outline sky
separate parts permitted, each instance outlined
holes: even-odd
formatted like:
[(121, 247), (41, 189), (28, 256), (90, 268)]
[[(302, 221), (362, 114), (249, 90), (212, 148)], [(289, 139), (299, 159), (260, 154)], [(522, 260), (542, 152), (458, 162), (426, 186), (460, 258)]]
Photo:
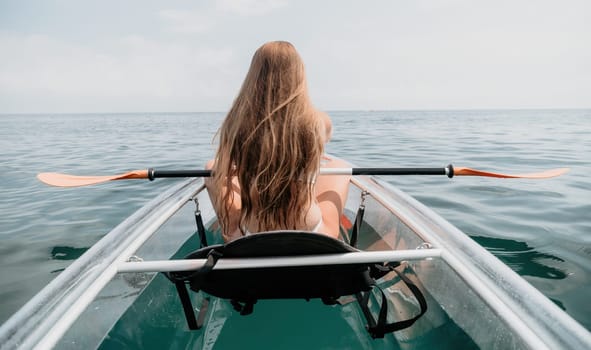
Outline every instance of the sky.
[(591, 2), (587, 0), (400, 0), (346, 1), (282, 0), (154, 1), (0, 0), (0, 113), (85, 113), (226, 111), (236, 96), (255, 50), (266, 41), (283, 40), (292, 42), (305, 62), (311, 98), (317, 107), (326, 110), (363, 110), (531, 108), (591, 108)]

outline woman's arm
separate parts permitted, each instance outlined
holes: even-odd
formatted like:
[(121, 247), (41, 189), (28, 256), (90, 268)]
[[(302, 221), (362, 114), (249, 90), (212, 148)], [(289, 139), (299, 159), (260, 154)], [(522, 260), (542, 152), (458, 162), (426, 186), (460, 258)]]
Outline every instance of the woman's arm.
[(317, 111), (319, 117), (324, 125), (325, 133), (325, 137), (324, 142), (326, 143), (331, 139), (332, 135), (332, 122), (330, 118), (327, 113), (321, 111)]
[[(322, 232), (334, 238), (339, 238), (340, 219), (344, 209), (347, 199), (350, 176), (344, 175), (322, 175), (317, 178), (315, 187), (316, 195), (316, 199), (322, 213), (323, 226), (321, 229)], [(337, 168), (350, 167), (350, 164), (340, 159), (333, 159), (326, 157), (328, 161), (321, 167), (330, 168)]]
[[(230, 218), (228, 230), (222, 230), (222, 236), (225, 242), (231, 241), (241, 236), (241, 233), (239, 229), (239, 221), (241, 208), (240, 189), (236, 179), (233, 180), (233, 196), (230, 205), (229, 220)], [(221, 206), (226, 204), (221, 203), (223, 193), (227, 190), (225, 186), (219, 188), (215, 186), (211, 177), (207, 177), (204, 181), (211, 201), (219, 220)], [(211, 160), (206, 163), (205, 168), (209, 170), (213, 168), (215, 164), (215, 160)]]

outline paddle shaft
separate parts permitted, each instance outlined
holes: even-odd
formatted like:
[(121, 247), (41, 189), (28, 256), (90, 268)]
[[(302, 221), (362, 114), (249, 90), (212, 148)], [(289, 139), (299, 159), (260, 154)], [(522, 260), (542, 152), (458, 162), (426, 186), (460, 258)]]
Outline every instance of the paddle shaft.
[(152, 181), (157, 178), (172, 178), (195, 177), (211, 177), (211, 170), (198, 170), (200, 169), (194, 170), (156, 170), (152, 168), (148, 168), (148, 179)]
[[(453, 166), (451, 164), (446, 167), (440, 168), (324, 168), (320, 169), (320, 174), (325, 175), (397, 175), (445, 175), (451, 178), (454, 176)], [(157, 170), (150, 168), (148, 171), (148, 179), (153, 180), (157, 178), (171, 178), (194, 177), (207, 177), (211, 176), (211, 170)]]
[[(453, 167), (451, 164), (442, 168), (320, 168), (320, 175), (347, 175), (351, 176), (360, 175), (392, 175), (396, 176), (405, 175), (444, 175), (450, 178), (457, 176), (475, 176), (499, 178), (515, 178), (544, 179), (559, 176), (567, 172), (569, 168), (561, 168), (548, 170), (543, 172), (523, 174), (509, 174), (489, 172), (465, 167)], [(122, 174), (111, 176), (80, 176), (57, 173), (39, 173), (36, 177), (41, 181), (52, 186), (65, 187), (75, 187), (92, 185), (116, 180), (137, 179), (174, 178), (199, 177), (207, 177), (211, 176), (211, 170), (163, 170), (145, 169), (143, 170), (136, 170)]]

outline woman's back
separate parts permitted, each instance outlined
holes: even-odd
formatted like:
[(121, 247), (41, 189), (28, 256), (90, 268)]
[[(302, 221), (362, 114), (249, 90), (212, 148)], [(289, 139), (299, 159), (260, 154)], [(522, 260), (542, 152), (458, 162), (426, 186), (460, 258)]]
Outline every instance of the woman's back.
[(303, 63), (292, 44), (284, 42), (272, 42), (264, 45), (256, 51), (242, 87), (219, 131), (220, 140), (215, 162), (208, 164), (213, 169), (213, 176), (207, 183), (225, 237), (234, 239), (238, 232), (242, 234), (280, 229), (326, 231), (321, 203), (317, 200), (318, 196), (316, 182), (327, 132), (325, 125), (330, 125), (311, 104), (308, 95)]

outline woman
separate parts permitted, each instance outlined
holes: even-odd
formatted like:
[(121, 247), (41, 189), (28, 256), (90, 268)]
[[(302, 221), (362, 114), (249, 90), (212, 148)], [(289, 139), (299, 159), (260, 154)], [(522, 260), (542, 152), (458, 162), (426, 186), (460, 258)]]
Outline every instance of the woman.
[(300, 230), (317, 232), (337, 237), (339, 233), (339, 221), (347, 195), (349, 176), (318, 176), (321, 160), (324, 167), (347, 167), (345, 162), (323, 158), (324, 145), (330, 137), (332, 128), (329, 117), (312, 106), (308, 94), (303, 62), (295, 49), (289, 42), (267, 42), (256, 51), (241, 89), (219, 131), (219, 145), (215, 161), (211, 161), (206, 165), (213, 170), (213, 175), (205, 182), (221, 225), (223, 237), (226, 242), (253, 233), (276, 230)]

